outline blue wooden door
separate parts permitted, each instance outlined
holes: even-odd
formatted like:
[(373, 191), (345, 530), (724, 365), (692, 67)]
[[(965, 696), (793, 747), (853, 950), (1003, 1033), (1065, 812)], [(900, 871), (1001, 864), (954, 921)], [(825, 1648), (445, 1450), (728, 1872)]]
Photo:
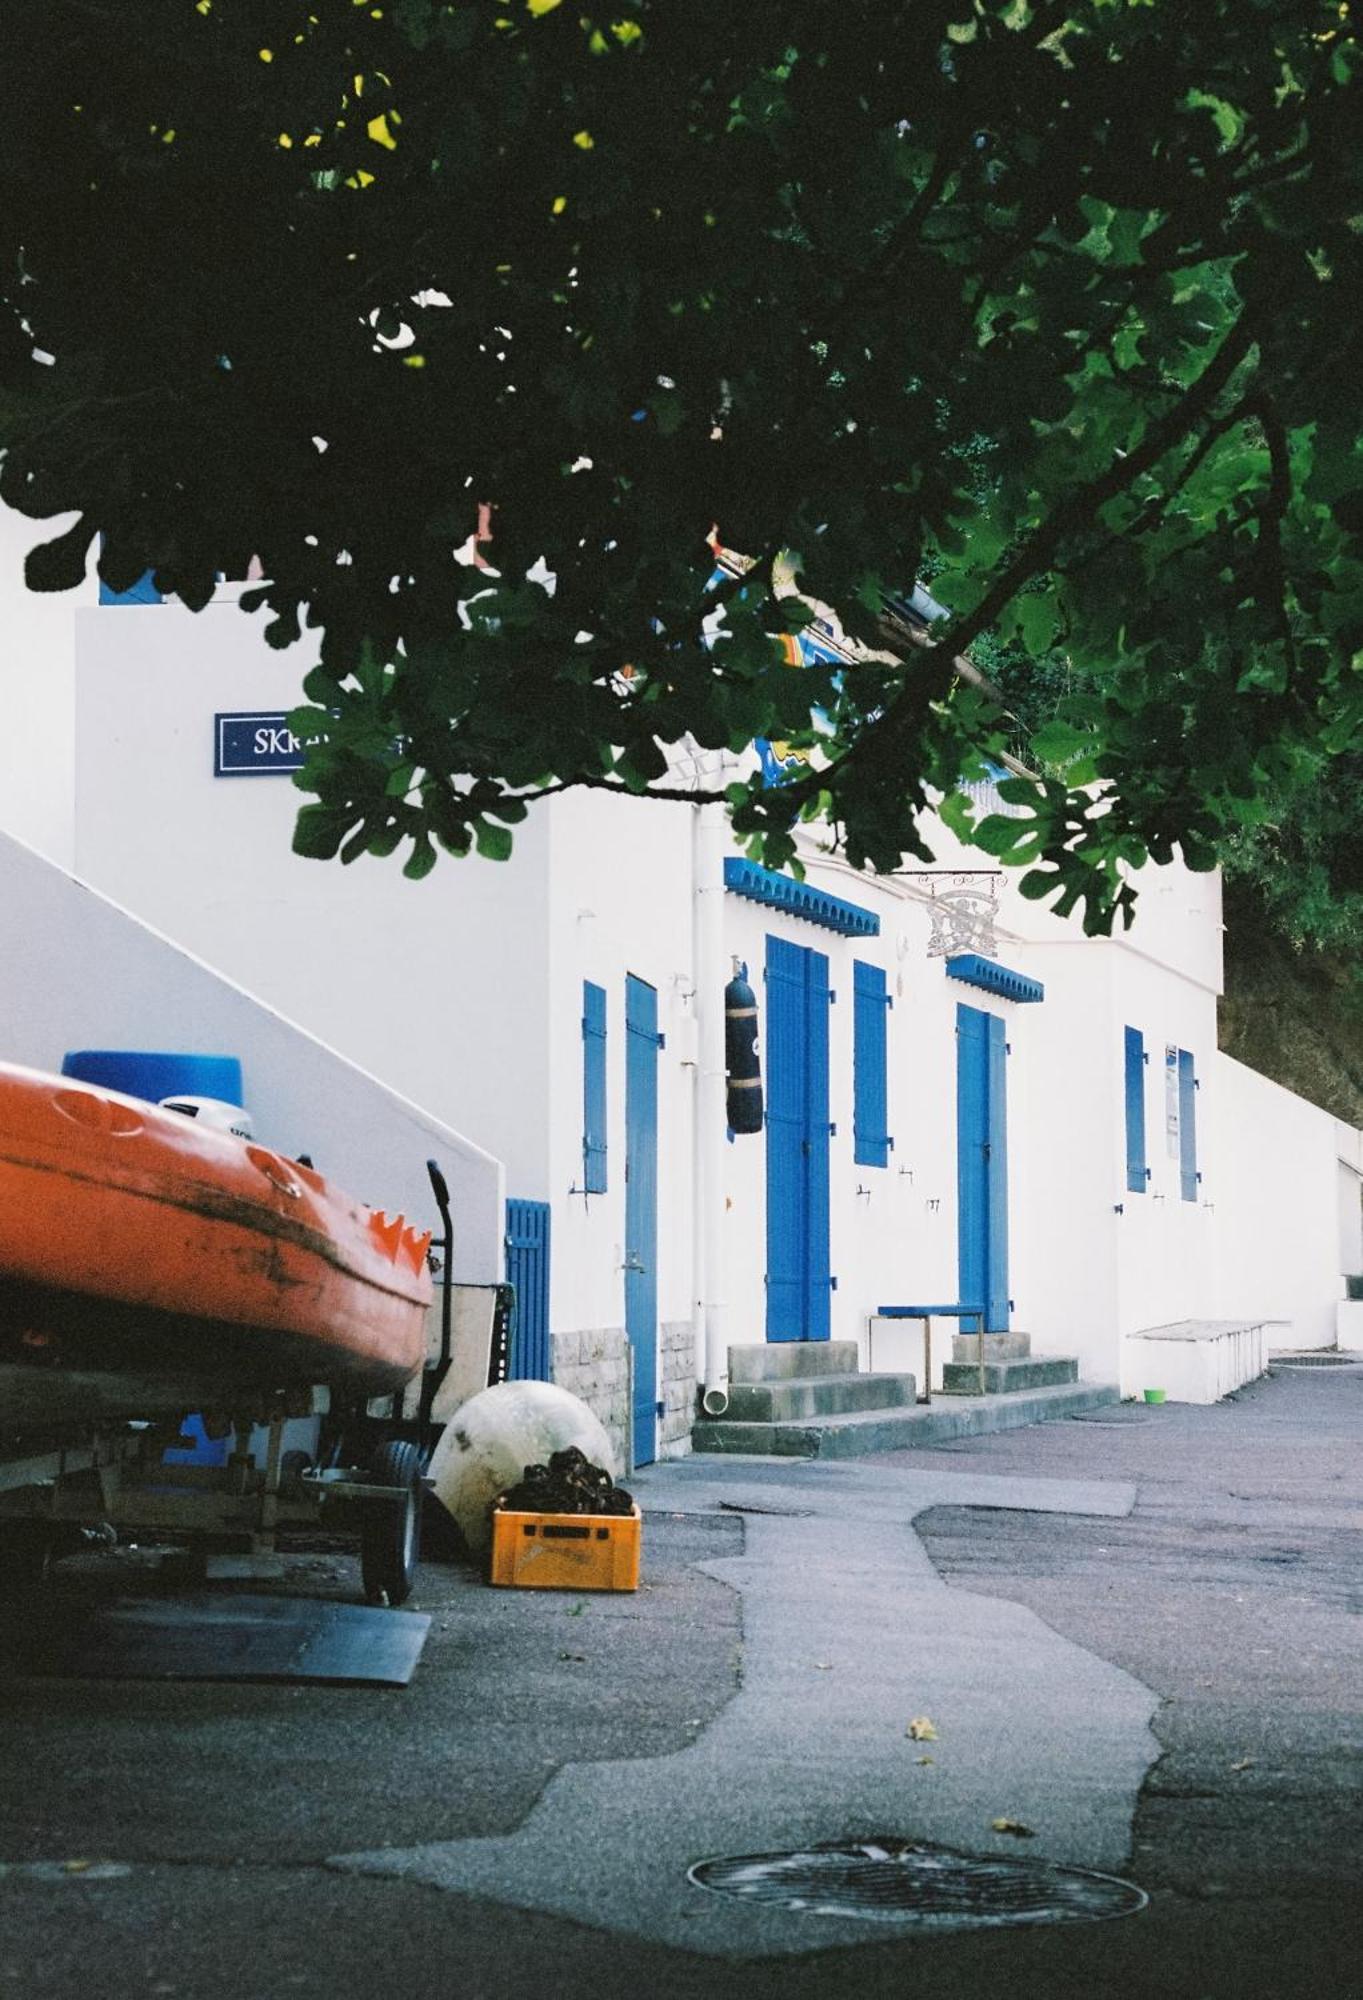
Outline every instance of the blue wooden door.
[(830, 1324), (828, 1052), (828, 960), (824, 954), (768, 936), (766, 961), (767, 1147), (767, 1338), (772, 1341), (829, 1339)]
[(1007, 1180), (1006, 1055), (1005, 1022), (999, 1017), (962, 1004), (957, 1008), (957, 1097), (959, 1293), (962, 1304), (984, 1311), (988, 1331), (1006, 1331), (1009, 1325)]
[(548, 1203), (511, 1198), (506, 1203), (506, 1280), (515, 1289), (509, 1365), (510, 1379), (550, 1380), (549, 1312), (550, 1240), (550, 1209)]
[(626, 985), (626, 1134), (625, 1311), (626, 1331), (633, 1353), (633, 1453), (636, 1466), (654, 1462), (658, 1411), (657, 1354), (657, 996), (654, 987), (628, 974)]

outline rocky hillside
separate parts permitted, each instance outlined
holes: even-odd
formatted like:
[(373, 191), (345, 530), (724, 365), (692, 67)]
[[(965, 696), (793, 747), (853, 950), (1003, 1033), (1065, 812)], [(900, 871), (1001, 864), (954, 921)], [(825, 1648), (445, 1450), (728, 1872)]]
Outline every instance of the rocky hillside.
[(1225, 995), (1220, 1008), (1220, 1044), (1225, 1051), (1350, 1123), (1363, 1126), (1363, 967), (1326, 951), (1296, 951), (1271, 924), (1247, 884), (1226, 881)]

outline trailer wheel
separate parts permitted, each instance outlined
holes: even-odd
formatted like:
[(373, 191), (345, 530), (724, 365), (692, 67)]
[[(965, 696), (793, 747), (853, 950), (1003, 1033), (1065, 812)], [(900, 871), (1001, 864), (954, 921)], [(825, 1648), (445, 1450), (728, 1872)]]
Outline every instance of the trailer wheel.
[(401, 1504), (375, 1501), (364, 1507), (360, 1528), (362, 1580), (367, 1600), (395, 1605), (405, 1602), (413, 1587), (420, 1549), (421, 1504), (424, 1491), (419, 1452), (414, 1443), (390, 1439), (379, 1448), (369, 1474), (370, 1482), (404, 1490)]

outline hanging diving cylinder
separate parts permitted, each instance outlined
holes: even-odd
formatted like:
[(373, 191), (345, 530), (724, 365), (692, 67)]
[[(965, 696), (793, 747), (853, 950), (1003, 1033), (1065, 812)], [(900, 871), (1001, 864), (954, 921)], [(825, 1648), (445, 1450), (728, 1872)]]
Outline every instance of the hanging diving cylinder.
[(733, 975), (725, 990), (726, 1065), (727, 1081), (726, 1103), (729, 1127), (734, 1134), (753, 1134), (763, 1130), (763, 1101), (760, 1060), (757, 1049), (758, 1015), (756, 996), (747, 981), (747, 967), (736, 958), (733, 962)]

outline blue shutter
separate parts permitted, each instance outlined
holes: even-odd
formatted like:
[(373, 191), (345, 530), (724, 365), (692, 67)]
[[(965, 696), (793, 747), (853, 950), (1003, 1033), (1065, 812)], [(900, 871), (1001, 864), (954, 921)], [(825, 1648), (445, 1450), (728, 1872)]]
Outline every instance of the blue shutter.
[(1143, 1035), (1128, 1025), (1125, 1029), (1125, 1098), (1126, 1184), (1129, 1191), (1146, 1192), (1150, 1171), (1146, 1159), (1145, 1110), (1145, 1065)]
[(548, 1203), (510, 1198), (506, 1204), (506, 1278), (514, 1297), (509, 1367), (510, 1379), (550, 1380), (549, 1297), (550, 1267), (550, 1211)]
[(584, 1079), (584, 1126), (583, 1130), (584, 1190), (588, 1193), (607, 1191), (606, 1063), (606, 991), (592, 982), (584, 981), (582, 1026)]
[(957, 1091), (959, 1299), (970, 1311), (983, 1311), (986, 1304), (986, 1279), (988, 1260), (988, 1173), (984, 1164), (988, 1157), (988, 1078), (987, 1017), (982, 1011), (960, 1003), (957, 1007)]
[(803, 1265), (808, 1203), (805, 1165), (807, 1072), (809, 1056), (805, 1030), (805, 978), (802, 949), (769, 934), (766, 943), (766, 1099), (767, 1262), (766, 1339), (793, 1340), (805, 1338), (805, 1293)]
[(1178, 1055), (1179, 1141), (1181, 1194), (1184, 1201), (1196, 1201), (1200, 1176), (1197, 1170), (1194, 1061), (1191, 1052), (1180, 1049)]
[(986, 1300), (987, 1331), (1006, 1331), (1009, 1325), (1008, 1252), (1006, 1073), (1007, 1050), (1005, 1021), (1000, 1016), (988, 1015), (987, 1099), (988, 1103), (988, 1280)]
[(766, 963), (767, 1141), (767, 1339), (772, 1340), (827, 1340), (830, 1332), (830, 1204), (828, 1090), (829, 1005), (828, 958), (823, 954), (768, 935)]
[(658, 1247), (658, 1064), (657, 991), (651, 984), (627, 973), (625, 1016), (625, 1242), (624, 1301), (626, 1333), (633, 1356), (633, 1457), (636, 1465), (651, 1463), (655, 1454), (659, 1408), (657, 1251)]
[(886, 1168), (891, 1144), (888, 1131), (886, 1018), (889, 1004), (884, 969), (854, 960), (854, 1038), (853, 1061), (854, 1091), (854, 1162)]
[(805, 1029), (807, 1054), (805, 1147), (806, 1189), (804, 1263), (805, 1267), (805, 1340), (828, 1340), (831, 1326), (829, 1103), (829, 1008), (831, 1001), (828, 958), (821, 952), (803, 947), (805, 998)]

